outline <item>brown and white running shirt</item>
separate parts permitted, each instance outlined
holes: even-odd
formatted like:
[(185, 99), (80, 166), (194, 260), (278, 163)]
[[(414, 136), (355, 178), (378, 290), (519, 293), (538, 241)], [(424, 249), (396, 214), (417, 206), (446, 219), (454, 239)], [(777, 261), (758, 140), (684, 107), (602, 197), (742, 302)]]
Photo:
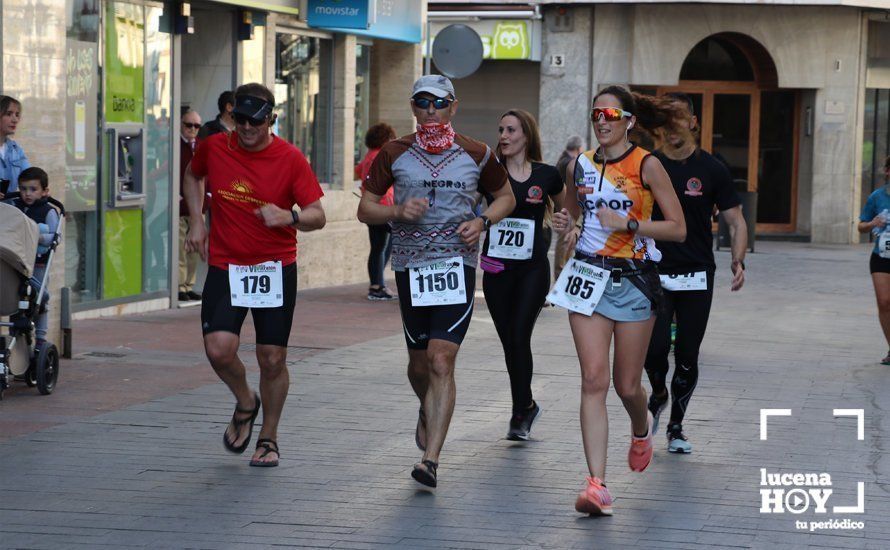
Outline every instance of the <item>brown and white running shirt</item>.
[(506, 171), (487, 145), (457, 133), (451, 148), (437, 154), (426, 152), (416, 143), (415, 135), (411, 134), (384, 145), (374, 162), (364, 184), (365, 189), (377, 195), (384, 195), (390, 187), (394, 187), (395, 204), (403, 204), (412, 198), (423, 198), (429, 200), (429, 208), (417, 222), (392, 221), (392, 266), (394, 271), (423, 266), (438, 260), (462, 256), (466, 266), (476, 267), (478, 257), (478, 244), (468, 245), (462, 242), (456, 230), (461, 223), (475, 218), (474, 207), (481, 191), (495, 192), (508, 182)]

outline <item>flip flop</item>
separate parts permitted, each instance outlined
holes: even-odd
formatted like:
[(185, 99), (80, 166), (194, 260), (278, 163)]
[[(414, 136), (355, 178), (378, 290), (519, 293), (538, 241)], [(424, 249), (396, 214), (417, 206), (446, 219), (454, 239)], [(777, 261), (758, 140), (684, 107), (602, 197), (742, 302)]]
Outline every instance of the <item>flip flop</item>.
[[(259, 413), (261, 406), (261, 402), (258, 394), (254, 393), (255, 401), (255, 407), (252, 409), (242, 409), (236, 405), (235, 412), (232, 417), (231, 424), (235, 429), (236, 441), (242, 425), (249, 424), (249, 431), (247, 437), (241, 445), (236, 446), (227, 438), (228, 426), (224, 432), (223, 439), (225, 449), (236, 454), (242, 454), (249, 445), (255, 421)], [(252, 415), (248, 418), (237, 418), (238, 413)]]
[(415, 465), (411, 475), (417, 482), (429, 487), (435, 488), (437, 485), (437, 471), (438, 463), (427, 459), (418, 464)]
[(265, 438), (262, 438), (257, 441), (256, 449), (264, 448), (264, 451), (260, 456), (250, 461), (250, 466), (255, 467), (275, 467), (279, 465), (279, 460), (271, 461), (265, 461), (259, 460), (273, 452), (277, 454), (280, 459), (280, 454), (277, 443), (273, 440)]

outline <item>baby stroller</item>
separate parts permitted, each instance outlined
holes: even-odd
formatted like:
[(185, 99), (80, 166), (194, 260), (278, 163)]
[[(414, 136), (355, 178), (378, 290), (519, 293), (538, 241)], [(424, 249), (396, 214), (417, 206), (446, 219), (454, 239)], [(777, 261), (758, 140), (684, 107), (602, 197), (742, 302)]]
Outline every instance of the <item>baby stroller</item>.
[[(48, 201), (59, 213), (59, 224), (47, 254), (47, 267), (38, 292), (30, 281), (32, 275), (39, 242), (39, 230), (37, 224), (14, 206), (0, 202), (0, 399), (12, 380), (22, 380), (30, 387), (36, 386), (41, 394), (48, 395), (55, 389), (59, 371), (59, 353), (57, 347), (49, 342), (38, 346), (36, 342), (36, 323), (41, 310), (45, 308), (48, 299), (46, 285), (55, 251), (61, 239), (65, 211), (62, 203), (50, 197)], [(19, 194), (11, 192), (3, 200), (15, 199)], [(9, 321), (2, 321), (2, 317), (9, 317)]]

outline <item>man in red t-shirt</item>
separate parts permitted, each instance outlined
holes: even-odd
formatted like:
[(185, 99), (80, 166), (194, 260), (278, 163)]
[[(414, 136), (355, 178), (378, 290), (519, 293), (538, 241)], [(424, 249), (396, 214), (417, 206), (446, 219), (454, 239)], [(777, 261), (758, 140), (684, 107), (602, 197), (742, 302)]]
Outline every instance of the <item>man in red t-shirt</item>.
[[(327, 221), (320, 201), (323, 193), (306, 159), (297, 148), (272, 134), (274, 96), (268, 88), (256, 83), (240, 86), (235, 93), (235, 132), (214, 134), (200, 143), (185, 173), (183, 188), (192, 220), (185, 247), (199, 252), (209, 265), (203, 296), (201, 318), (206, 353), (215, 371), (236, 397), (237, 406), (223, 437), (225, 449), (242, 454), (250, 442), (252, 430), (262, 402), (264, 421), (250, 466), (277, 466), (280, 456), (277, 443), (277, 427), (289, 387), (289, 377), (285, 362), (296, 297), (296, 230), (310, 231), (322, 228)], [(256, 352), (260, 370), (260, 397), (248, 386), (244, 366), (237, 354), (240, 342), (240, 330), (248, 311), (252, 312), (256, 334)], [(214, 199), (211, 203), (212, 224), (209, 239), (201, 212), (205, 182)]]

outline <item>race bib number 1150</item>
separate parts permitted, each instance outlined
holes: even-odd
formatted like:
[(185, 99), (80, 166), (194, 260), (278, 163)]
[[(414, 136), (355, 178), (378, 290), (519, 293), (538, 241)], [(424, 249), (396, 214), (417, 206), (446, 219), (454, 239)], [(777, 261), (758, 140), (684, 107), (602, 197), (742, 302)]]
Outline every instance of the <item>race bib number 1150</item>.
[(445, 260), (440, 260), (425, 266), (409, 269), (411, 304), (416, 307), (458, 304), (467, 303), (463, 264), (463, 257), (456, 257)]

